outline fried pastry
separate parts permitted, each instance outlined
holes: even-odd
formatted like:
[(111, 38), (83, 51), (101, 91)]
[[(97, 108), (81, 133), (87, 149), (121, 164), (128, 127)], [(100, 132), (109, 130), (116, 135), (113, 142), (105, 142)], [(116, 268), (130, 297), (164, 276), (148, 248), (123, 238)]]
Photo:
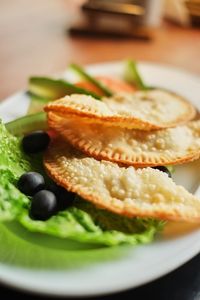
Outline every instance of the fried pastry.
[(120, 127), (110, 127), (99, 124), (91, 124), (83, 121), (82, 118), (66, 118), (53, 113), (48, 113), (49, 126), (55, 130), (74, 146), (86, 154), (100, 160), (101, 159), (107, 160), (128, 165), (139, 166), (139, 167), (163, 165), (171, 165), (189, 162), (199, 158), (200, 156), (200, 120), (188, 122), (188, 124), (166, 129), (151, 131), (146, 131), (122, 128)]
[(86, 95), (71, 95), (50, 103), (45, 107), (45, 111), (58, 113), (66, 115), (77, 116), (84, 118), (93, 123), (98, 123), (110, 126), (115, 126), (133, 129), (151, 130), (172, 127), (187, 122), (195, 117), (196, 111), (192, 105), (184, 99), (177, 95), (167, 91), (155, 89), (156, 90), (138, 91), (134, 93), (118, 94), (108, 98), (104, 98), (100, 101)]
[(106, 161), (99, 161), (93, 158), (86, 156), (61, 139), (57, 139), (52, 142), (45, 156), (44, 164), (49, 175), (56, 183), (64, 187), (68, 190), (75, 193), (99, 207), (113, 212), (122, 215), (130, 217), (149, 217), (169, 220), (193, 222), (200, 222), (200, 200), (188, 192), (184, 187), (176, 185), (166, 174), (156, 169), (148, 168), (136, 169), (132, 166), (127, 168), (118, 166), (118, 164)]

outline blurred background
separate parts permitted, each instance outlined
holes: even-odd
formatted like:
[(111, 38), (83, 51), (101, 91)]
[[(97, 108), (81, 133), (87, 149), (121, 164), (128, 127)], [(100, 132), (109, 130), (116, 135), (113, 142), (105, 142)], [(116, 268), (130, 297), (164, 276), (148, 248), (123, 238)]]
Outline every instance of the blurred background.
[(80, 0), (0, 0), (0, 64), (1, 68), (0, 77), (1, 86), (0, 95), (1, 100), (17, 90), (26, 88), (28, 76), (32, 75), (51, 74), (65, 70), (69, 62), (74, 62), (81, 64), (86, 64), (117, 60), (121, 60), (128, 57), (136, 60), (151, 61), (174, 65), (195, 73), (200, 74), (200, 62), (199, 58), (200, 48), (200, 0), (193, 0), (189, 1), (181, 0), (90, 0), (86, 1)]

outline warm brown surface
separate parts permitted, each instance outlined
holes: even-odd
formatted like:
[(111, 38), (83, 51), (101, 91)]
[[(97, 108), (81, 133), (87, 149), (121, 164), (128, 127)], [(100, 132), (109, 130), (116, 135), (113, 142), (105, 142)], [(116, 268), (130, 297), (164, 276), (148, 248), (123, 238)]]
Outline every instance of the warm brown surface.
[(138, 60), (148, 60), (171, 64), (199, 74), (200, 74), (200, 30), (196, 29), (184, 29), (174, 25), (165, 24), (158, 30), (154, 33), (154, 39), (150, 42), (130, 40), (125, 40), (121, 41), (114, 39), (94, 39), (87, 37), (71, 37), (66, 34), (66, 30), (77, 15), (74, 6), (75, 0), (44, 0), (40, 1), (28, 0), (0, 0), (0, 64), (1, 68), (0, 77), (0, 100), (20, 89), (26, 88), (27, 78), (33, 74), (51, 74), (65, 69), (68, 63), (73, 61), (80, 64), (84, 64), (114, 60), (119, 60), (127, 57), (131, 57)]

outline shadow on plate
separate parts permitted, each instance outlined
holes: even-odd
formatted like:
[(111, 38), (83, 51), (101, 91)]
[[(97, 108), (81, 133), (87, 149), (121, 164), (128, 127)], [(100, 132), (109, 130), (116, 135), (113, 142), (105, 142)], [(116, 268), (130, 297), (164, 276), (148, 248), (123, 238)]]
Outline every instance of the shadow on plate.
[(0, 263), (20, 267), (35, 269), (49, 269), (53, 270), (58, 269), (74, 269), (90, 265), (96, 263), (104, 262), (119, 259), (125, 255), (129, 249), (133, 249), (133, 247), (124, 246), (116, 247), (100, 247), (95, 245), (80, 243), (64, 239), (63, 240), (37, 233), (30, 233), (19, 224), (15, 222), (4, 224), (0, 224)]

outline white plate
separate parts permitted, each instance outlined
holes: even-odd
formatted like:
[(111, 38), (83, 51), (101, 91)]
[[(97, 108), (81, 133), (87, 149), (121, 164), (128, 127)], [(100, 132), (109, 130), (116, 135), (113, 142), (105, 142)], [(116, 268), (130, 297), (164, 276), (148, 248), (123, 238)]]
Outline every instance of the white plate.
[[(124, 256), (117, 260), (111, 259), (100, 264), (94, 264), (80, 269), (56, 271), (34, 270), (11, 266), (4, 264), (0, 264), (0, 280), (5, 283), (18, 288), (30, 291), (44, 294), (74, 296), (83, 296), (107, 294), (139, 286), (162, 276), (175, 269), (196, 255), (200, 250), (200, 229), (187, 227), (187, 229), (180, 225), (178, 230), (174, 235), (166, 234), (160, 239), (149, 245), (134, 247)], [(147, 84), (167, 88), (189, 99), (194, 105), (200, 109), (199, 94), (200, 96), (200, 78), (180, 70), (174, 69), (168, 66), (145, 63), (140, 63), (139, 68), (143, 78)], [(24, 93), (20, 93), (13, 96), (0, 105), (0, 115), (6, 122), (25, 113), (28, 105), (28, 100)], [(200, 181), (199, 171), (200, 161), (197, 162), (177, 167), (174, 176), (174, 180), (183, 185), (192, 192), (194, 191)], [(122, 63), (113, 63), (94, 65), (87, 68), (92, 74), (119, 76), (122, 72)], [(72, 78), (72, 74), (64, 74), (65, 77)]]

